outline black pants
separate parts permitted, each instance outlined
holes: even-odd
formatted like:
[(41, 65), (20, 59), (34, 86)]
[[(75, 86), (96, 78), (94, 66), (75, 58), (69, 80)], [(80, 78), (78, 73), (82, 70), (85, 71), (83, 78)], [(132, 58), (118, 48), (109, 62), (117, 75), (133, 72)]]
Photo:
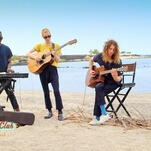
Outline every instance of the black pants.
[(110, 93), (114, 90), (119, 87), (119, 85), (115, 83), (98, 83), (95, 88), (95, 93), (96, 91), (95, 95), (95, 99), (94, 110), (94, 115), (97, 116), (101, 116), (102, 114), (100, 109), (100, 105), (104, 105), (105, 103), (105, 96)]
[(49, 85), (48, 85), (50, 82), (53, 88), (55, 99), (56, 105), (56, 109), (59, 110), (63, 109), (63, 106), (61, 97), (59, 89), (59, 80), (57, 68), (53, 66), (47, 66), (39, 76), (40, 76), (40, 79), (42, 86), (44, 94), (45, 103), (46, 109), (51, 110), (52, 106), (51, 100), (50, 98)]
[[(11, 82), (5, 87), (5, 91), (7, 95), (10, 100), (12, 106), (14, 110), (19, 108), (19, 106), (17, 102), (16, 98), (13, 91)], [(2, 84), (6, 82), (6, 80), (0, 80), (1, 85)]]

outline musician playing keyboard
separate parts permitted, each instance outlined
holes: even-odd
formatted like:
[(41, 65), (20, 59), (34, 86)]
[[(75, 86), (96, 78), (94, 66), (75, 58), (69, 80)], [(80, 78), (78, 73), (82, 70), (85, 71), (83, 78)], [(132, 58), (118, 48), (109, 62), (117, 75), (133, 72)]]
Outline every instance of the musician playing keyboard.
[[(4, 72), (11, 73), (15, 72), (11, 69), (11, 59), (13, 55), (12, 52), (9, 47), (1, 43), (3, 39), (2, 33), (0, 30), (0, 72)], [(14, 110), (15, 111), (20, 111), (19, 106), (17, 102), (17, 100), (15, 96), (13, 91), (11, 82), (5, 87), (5, 91), (7, 94), (9, 99)], [(0, 86), (3, 83), (5, 83), (7, 79), (0, 79)]]

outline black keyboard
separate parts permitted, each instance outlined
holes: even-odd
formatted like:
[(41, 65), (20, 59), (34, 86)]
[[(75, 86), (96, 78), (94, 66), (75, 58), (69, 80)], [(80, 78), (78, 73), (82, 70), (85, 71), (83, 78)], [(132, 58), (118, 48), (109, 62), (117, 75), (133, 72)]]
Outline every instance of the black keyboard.
[(28, 78), (28, 73), (0, 73), (0, 79), (4, 79), (13, 78)]

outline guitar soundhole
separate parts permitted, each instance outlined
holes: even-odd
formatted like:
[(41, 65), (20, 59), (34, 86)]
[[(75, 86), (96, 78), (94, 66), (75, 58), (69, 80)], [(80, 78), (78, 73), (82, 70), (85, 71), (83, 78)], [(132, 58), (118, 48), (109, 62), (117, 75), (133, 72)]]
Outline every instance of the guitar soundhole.
[(44, 53), (42, 56), (42, 59), (45, 59), (46, 57), (46, 55)]

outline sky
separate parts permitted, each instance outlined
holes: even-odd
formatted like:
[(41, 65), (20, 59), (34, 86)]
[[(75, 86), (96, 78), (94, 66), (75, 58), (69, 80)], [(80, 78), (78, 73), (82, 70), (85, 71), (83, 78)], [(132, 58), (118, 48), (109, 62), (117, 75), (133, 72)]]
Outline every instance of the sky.
[(151, 46), (150, 48), (151, 40), (151, 0), (0, 0), (0, 30), (3, 34), (3, 39), (2, 43), (10, 47), (14, 55), (26, 55), (27, 52), (32, 49), (35, 45), (44, 41), (41, 35), (41, 31), (44, 27), (50, 29), (52, 37), (51, 38), (52, 42), (59, 44), (61, 46), (73, 39), (77, 39), (77, 43), (72, 45), (68, 45), (62, 48), (62, 55), (66, 55), (89, 54), (90, 49), (91, 50), (97, 49), (101, 52), (103, 48), (104, 44), (107, 40), (113, 39), (118, 42), (120, 51), (131, 52), (131, 54), (146, 55), (151, 55)]

